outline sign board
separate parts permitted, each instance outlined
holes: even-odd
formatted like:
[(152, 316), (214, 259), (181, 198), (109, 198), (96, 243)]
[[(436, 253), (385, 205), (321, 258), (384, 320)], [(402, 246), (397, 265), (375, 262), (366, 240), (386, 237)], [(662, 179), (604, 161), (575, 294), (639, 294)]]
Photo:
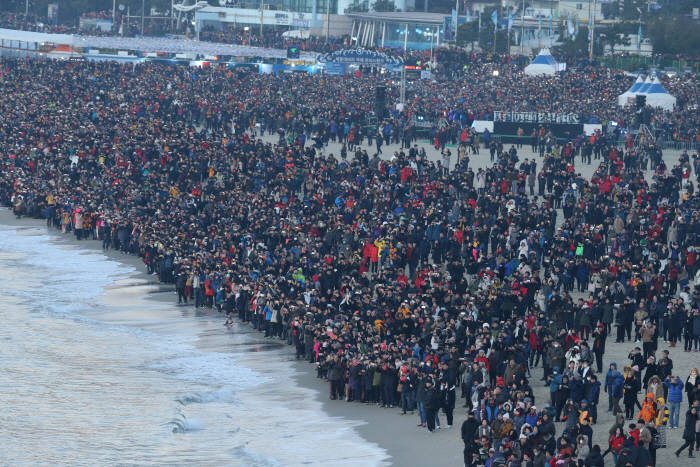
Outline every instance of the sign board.
[(345, 72), (345, 65), (342, 63), (325, 63), (323, 67), (324, 71), (329, 75), (343, 75)]
[(494, 122), (507, 122), (538, 123), (579, 124), (580, 120), (579, 116), (575, 114), (566, 114), (539, 112), (519, 112), (495, 111), (493, 119)]
[(391, 56), (378, 52), (359, 48), (357, 49), (346, 49), (327, 54), (323, 54), (318, 57), (319, 63), (339, 63), (357, 65), (382, 66), (391, 65), (399, 65), (403, 63), (403, 58)]

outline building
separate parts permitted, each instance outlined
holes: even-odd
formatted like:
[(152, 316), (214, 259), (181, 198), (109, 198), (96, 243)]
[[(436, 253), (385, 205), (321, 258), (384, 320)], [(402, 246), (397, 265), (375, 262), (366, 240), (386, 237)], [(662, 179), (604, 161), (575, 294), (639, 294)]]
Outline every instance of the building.
[(352, 21), (351, 38), (352, 44), (363, 47), (374, 46), (413, 49), (428, 49), (432, 47), (439, 47), (445, 36), (446, 15), (437, 13), (405, 12), (373, 12), (369, 13), (348, 13), (347, 15)]

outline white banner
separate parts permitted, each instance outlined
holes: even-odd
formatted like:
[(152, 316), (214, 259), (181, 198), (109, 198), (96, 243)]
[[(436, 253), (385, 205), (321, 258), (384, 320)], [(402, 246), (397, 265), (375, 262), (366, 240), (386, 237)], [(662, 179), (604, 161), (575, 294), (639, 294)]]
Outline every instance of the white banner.
[(495, 111), (493, 119), (494, 122), (511, 122), (534, 123), (549, 123), (572, 124), (580, 123), (580, 119), (578, 115), (574, 114), (545, 113), (539, 112), (519, 112)]

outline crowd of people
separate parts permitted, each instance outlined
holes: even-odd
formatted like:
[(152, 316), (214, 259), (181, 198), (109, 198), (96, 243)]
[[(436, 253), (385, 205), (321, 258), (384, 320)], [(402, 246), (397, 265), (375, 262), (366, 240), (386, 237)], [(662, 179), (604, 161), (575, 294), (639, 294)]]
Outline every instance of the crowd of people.
[[(139, 256), (160, 282), (173, 284), (180, 302), (213, 309), (293, 346), (297, 357), (315, 365), (318, 377), (328, 381), (330, 399), (378, 405), (418, 416), (414, 422), (430, 432), (453, 425), (455, 408), (464, 406), (470, 415), (461, 427), (465, 465), (602, 465), (609, 451), (618, 466), (655, 466), (655, 454), (673, 428), (681, 428), (690, 456), (698, 442), (700, 385), (696, 369), (687, 377), (674, 372), (672, 359), (658, 345), (683, 343), (685, 351), (699, 351), (700, 235), (699, 154), (684, 154), (677, 165), (667, 167), (661, 151), (652, 145), (621, 144), (605, 133), (543, 145), (542, 157), (524, 159), (516, 147), (476, 140), (463, 119), (444, 113), (459, 147), (455, 158), (435, 162), (413, 140), (388, 158), (353, 141), (337, 155), (323, 149), (329, 140), (345, 141), (374, 108), (375, 76), (258, 75), (214, 67), (195, 70), (152, 64), (135, 67), (109, 63), (55, 62), (3, 59), (0, 64), (0, 200), (18, 215), (46, 218), (47, 224), (82, 239), (100, 240), (103, 247)], [(414, 113), (499, 106), (528, 109), (527, 83), (512, 64), (504, 64), (502, 76), (518, 77), (526, 87), (503, 86), (505, 78), (475, 76), (458, 85), (469, 90), (455, 95), (447, 80), (421, 84), (405, 112), (393, 112), (372, 137), (382, 141)], [(531, 102), (533, 109), (591, 111), (629, 84), (605, 72), (585, 70), (551, 83), (549, 94)], [(609, 395), (608, 409), (618, 417), (606, 447), (592, 443), (602, 390)], [(621, 374), (614, 364), (604, 369), (606, 341), (641, 342)], [(534, 385), (548, 384), (550, 400), (535, 400)], [(490, 157), (492, 165), (474, 170), (468, 157)], [(589, 180), (575, 168), (585, 163), (597, 167)], [(261, 133), (279, 135), (277, 144), (262, 142)], [(464, 151), (487, 143), (481, 156)], [(393, 108), (397, 91), (389, 85), (389, 107)], [(599, 118), (617, 118), (611, 110)]]

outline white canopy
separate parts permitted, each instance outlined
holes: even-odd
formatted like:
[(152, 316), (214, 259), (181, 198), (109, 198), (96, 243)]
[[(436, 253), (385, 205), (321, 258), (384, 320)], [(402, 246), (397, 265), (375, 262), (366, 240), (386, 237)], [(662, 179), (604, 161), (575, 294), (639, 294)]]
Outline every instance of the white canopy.
[(547, 48), (543, 48), (531, 63), (524, 69), (524, 73), (529, 76), (548, 75), (554, 75), (557, 71), (557, 63)]
[(651, 75), (648, 75), (643, 84), (639, 87), (635, 93), (636, 94), (644, 94), (649, 87), (652, 83)]
[(657, 77), (654, 77), (650, 85), (646, 90), (644, 94), (647, 96), (646, 100), (646, 104), (653, 107), (658, 107), (667, 110), (672, 110), (676, 102), (676, 98), (668, 93), (663, 87)]
[(629, 103), (633, 99), (634, 99), (640, 87), (644, 84), (644, 80), (642, 79), (641, 75), (639, 75), (633, 85), (626, 91), (622, 94), (618, 96), (618, 105), (623, 106)]
[(663, 87), (660, 81), (657, 77), (652, 77), (650, 74), (643, 82), (639, 76), (633, 86), (627, 91), (618, 97), (618, 106), (624, 106), (630, 104), (634, 104), (633, 100), (639, 95), (646, 95), (646, 105), (661, 108), (665, 110), (672, 110), (676, 102), (676, 98), (670, 95)]

